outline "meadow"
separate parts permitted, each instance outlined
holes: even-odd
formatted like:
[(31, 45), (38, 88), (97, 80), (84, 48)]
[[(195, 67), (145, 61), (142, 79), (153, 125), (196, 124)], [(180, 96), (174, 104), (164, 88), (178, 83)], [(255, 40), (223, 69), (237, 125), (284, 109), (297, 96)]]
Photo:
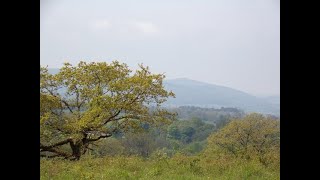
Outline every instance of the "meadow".
[(195, 156), (186, 156), (181, 154), (177, 154), (170, 158), (164, 155), (159, 154), (147, 159), (137, 156), (128, 157), (122, 156), (95, 158), (89, 156), (85, 156), (78, 161), (68, 161), (56, 159), (43, 159), (40, 161), (41, 167), (41, 179), (44, 180), (54, 179), (58, 180), (85, 179), (104, 179), (108, 180), (121, 179), (170, 179), (174, 180), (203, 179), (216, 179), (223, 180), (246, 179), (276, 180), (280, 178), (279, 166), (267, 167), (256, 161), (248, 161), (239, 159), (217, 158), (213, 159), (207, 158), (202, 158), (201, 155)]

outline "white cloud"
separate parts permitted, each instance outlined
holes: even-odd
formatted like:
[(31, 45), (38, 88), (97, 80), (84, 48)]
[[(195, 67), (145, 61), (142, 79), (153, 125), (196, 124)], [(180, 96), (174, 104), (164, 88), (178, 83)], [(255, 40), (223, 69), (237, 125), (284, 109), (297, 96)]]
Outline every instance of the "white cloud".
[(135, 22), (133, 23), (136, 28), (140, 31), (144, 33), (146, 33), (150, 34), (158, 32), (158, 28), (152, 23), (148, 22)]

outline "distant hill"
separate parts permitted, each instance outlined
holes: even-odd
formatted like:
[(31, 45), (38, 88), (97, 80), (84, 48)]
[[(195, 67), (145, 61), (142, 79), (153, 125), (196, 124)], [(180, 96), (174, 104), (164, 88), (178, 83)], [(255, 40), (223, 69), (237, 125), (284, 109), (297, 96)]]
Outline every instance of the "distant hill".
[(203, 107), (233, 107), (241, 109), (247, 112), (258, 112), (262, 113), (269, 114), (279, 115), (280, 111), (280, 104), (272, 103), (270, 102), (271, 100), (263, 98), (259, 98), (244, 92), (234, 89), (222, 86), (215, 85), (197, 81), (184, 78), (177, 79), (167, 80), (164, 82), (166, 89), (171, 90), (176, 94), (176, 98), (172, 98), (168, 100), (167, 105), (183, 106), (188, 105)]
[[(238, 108), (247, 112), (257, 112), (267, 114), (280, 115), (280, 97), (276, 96), (260, 98), (238, 90), (227, 87), (215, 85), (189, 79), (185, 78), (180, 78), (178, 79), (164, 80), (164, 85), (167, 90), (172, 90), (176, 94), (176, 98), (171, 98), (166, 102), (165, 106), (194, 106), (211, 108), (214, 107), (214, 108), (227, 107)], [(49, 72), (55, 74), (60, 70), (58, 69), (49, 69)]]
[(276, 105), (280, 105), (280, 96), (266, 96), (268, 97), (263, 97), (264, 100), (272, 104)]

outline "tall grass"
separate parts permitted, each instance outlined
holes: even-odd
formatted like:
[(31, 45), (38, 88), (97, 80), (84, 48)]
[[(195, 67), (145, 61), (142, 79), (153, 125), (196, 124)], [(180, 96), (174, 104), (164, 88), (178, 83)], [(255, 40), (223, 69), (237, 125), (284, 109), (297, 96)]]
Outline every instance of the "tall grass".
[(247, 161), (239, 159), (215, 158), (204, 158), (201, 156), (186, 156), (181, 154), (177, 154), (170, 158), (165, 155), (158, 154), (147, 159), (136, 156), (125, 157), (127, 156), (118, 156), (98, 158), (93, 158), (87, 155), (78, 161), (70, 161), (55, 159), (40, 159), (41, 180), (61, 179), (65, 180), (80, 179), (104, 179), (108, 180), (123, 179), (144, 179), (148, 180), (165, 179), (175, 180), (202, 179), (217, 179), (221, 180), (248, 179), (263, 179), (267, 180), (280, 179), (279, 167), (267, 167), (256, 161)]

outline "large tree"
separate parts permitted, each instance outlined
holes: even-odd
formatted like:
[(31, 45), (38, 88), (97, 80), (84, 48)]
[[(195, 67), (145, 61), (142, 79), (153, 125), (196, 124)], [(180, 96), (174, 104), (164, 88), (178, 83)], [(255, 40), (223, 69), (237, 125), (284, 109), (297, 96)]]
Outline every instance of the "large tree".
[[(166, 77), (162, 74), (152, 74), (147, 67), (139, 64), (139, 69), (134, 72), (130, 70), (126, 64), (122, 64), (117, 61), (111, 63), (102, 62), (96, 63), (92, 63), (80, 62), (76, 67), (66, 62), (57, 74), (50, 74), (47, 68), (41, 67), (40, 70), (40, 156), (53, 157), (60, 156), (70, 159), (78, 160), (89, 148), (90, 144), (100, 139), (109, 137), (120, 131), (126, 131), (135, 129), (142, 127), (142, 123), (146, 123), (158, 125), (170, 122), (176, 115), (161, 108), (161, 104), (168, 98), (175, 95), (170, 91), (165, 91), (162, 80)], [(151, 111), (150, 106), (154, 107)]]

